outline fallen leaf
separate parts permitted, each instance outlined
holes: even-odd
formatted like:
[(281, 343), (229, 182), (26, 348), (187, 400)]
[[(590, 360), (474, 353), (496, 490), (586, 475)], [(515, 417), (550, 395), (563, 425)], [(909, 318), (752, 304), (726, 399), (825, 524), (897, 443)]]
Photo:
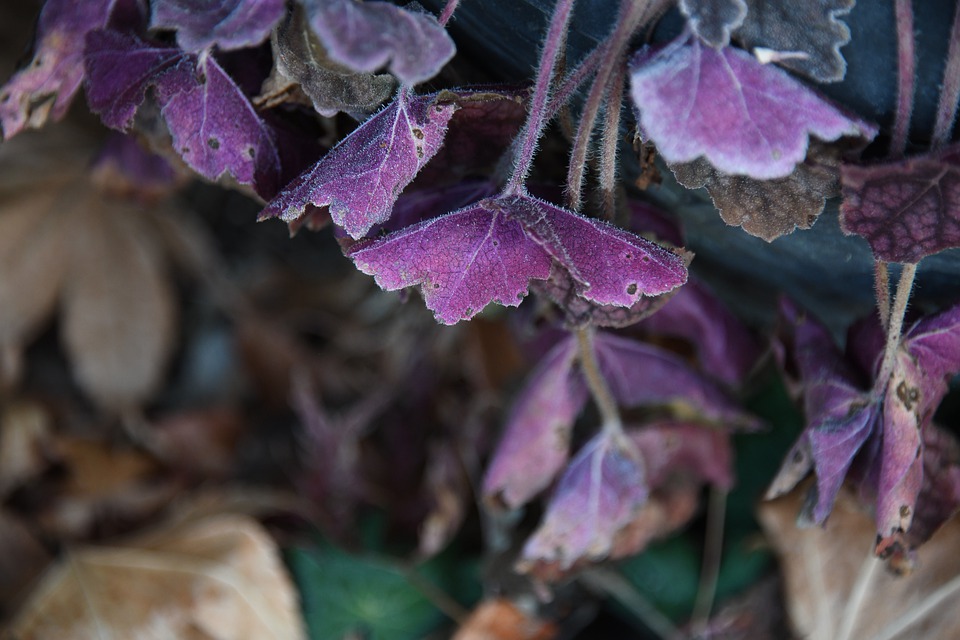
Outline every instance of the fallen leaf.
[(54, 439), (49, 416), (40, 405), (28, 402), (7, 403), (0, 414), (0, 499), (4, 498), (16, 488), (41, 475), (56, 459)]
[(38, 578), (51, 559), (49, 551), (41, 544), (24, 519), (4, 509), (0, 509), (0, 546), (4, 550), (0, 557), (0, 619), (8, 620), (28, 594), (33, 582)]
[(960, 619), (956, 614), (956, 603), (960, 592), (960, 556), (955, 552), (960, 534), (960, 519), (954, 517), (919, 550), (916, 566), (910, 575), (898, 576), (888, 572), (872, 552), (876, 533), (873, 517), (858, 507), (851, 493), (841, 491), (825, 528), (798, 529), (794, 522), (805, 492), (795, 491), (787, 497), (760, 505), (759, 518), (780, 559), (785, 579), (785, 592), (790, 622), (798, 636), (812, 640), (860, 639), (889, 640), (912, 638), (960, 638)]
[(240, 515), (217, 515), (193, 521), (108, 547), (84, 547), (68, 550), (60, 564), (48, 574), (9, 630), (14, 637), (57, 640), (75, 638), (196, 637), (229, 640), (274, 638), (295, 639), (306, 637), (297, 604), (297, 595), (283, 567), (275, 542), (253, 518)]
[(554, 624), (539, 619), (523, 611), (509, 600), (502, 598), (491, 598), (483, 601), (475, 608), (453, 636), (453, 640), (551, 640), (557, 636), (559, 631)]

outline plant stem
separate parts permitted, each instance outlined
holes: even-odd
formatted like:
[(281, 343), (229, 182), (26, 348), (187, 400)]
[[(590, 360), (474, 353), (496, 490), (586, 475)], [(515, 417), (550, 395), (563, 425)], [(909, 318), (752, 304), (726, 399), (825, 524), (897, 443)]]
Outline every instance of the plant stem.
[(439, 19), (440, 26), (446, 26), (456, 10), (460, 0), (447, 0), (447, 2), (443, 9)]
[(888, 329), (890, 317), (889, 265), (886, 261), (875, 260), (874, 281), (875, 292), (877, 303), (877, 307), (881, 325), (885, 331)]
[(916, 273), (917, 265), (912, 263), (906, 263), (903, 267), (896, 291), (893, 308), (891, 310), (887, 332), (887, 338), (880, 373), (876, 380), (876, 389), (885, 390), (894, 366), (895, 360), (900, 343), (904, 317)]
[(520, 135), (521, 142), (515, 153), (513, 172), (504, 191), (505, 195), (520, 193), (524, 190), (524, 183), (529, 172), (536, 150), (537, 143), (548, 120), (546, 110), (554, 69), (561, 44), (565, 39), (574, 0), (557, 0), (542, 51), (531, 105), (527, 120)]
[(597, 69), (607, 48), (607, 43), (605, 42), (599, 45), (582, 59), (579, 65), (567, 75), (549, 100), (547, 108), (546, 118), (550, 119), (555, 116), (579, 88)]
[(625, 60), (621, 60), (616, 66), (610, 82), (610, 89), (606, 98), (606, 103), (601, 144), (599, 185), (602, 196), (602, 212), (605, 219), (610, 221), (614, 220), (616, 209), (616, 190), (617, 164), (620, 130), (620, 120), (626, 71)]
[(616, 66), (622, 59), (630, 39), (650, 6), (648, 2), (637, 0), (622, 0), (616, 25), (608, 38), (609, 44), (605, 50), (596, 76), (584, 105), (568, 168), (567, 185), (567, 204), (574, 211), (578, 211), (582, 203), (582, 185), (587, 152), (597, 116)]
[(619, 435), (623, 434), (623, 426), (617, 403), (599, 367), (594, 346), (595, 329), (591, 327), (585, 327), (576, 329), (576, 334), (578, 342), (578, 354), (582, 372), (592, 396), (599, 410), (603, 424), (603, 430)]
[(932, 138), (932, 147), (936, 149), (946, 145), (950, 140), (952, 129), (957, 115), (958, 103), (960, 99), (960, 4), (957, 3), (951, 31), (948, 52), (940, 94), (940, 98)]
[(695, 638), (699, 637), (705, 631), (716, 594), (719, 572), (722, 558), (724, 525), (726, 511), (727, 491), (711, 486), (706, 519), (706, 535), (698, 589), (691, 620)]
[(577, 580), (591, 587), (611, 596), (625, 607), (644, 625), (658, 637), (667, 640), (677, 640), (685, 636), (673, 625), (670, 619), (665, 616), (651, 603), (625, 578), (618, 572), (608, 569), (594, 569), (583, 572)]
[(897, 108), (890, 147), (890, 155), (894, 157), (902, 157), (906, 150), (913, 106), (915, 85), (915, 45), (912, 0), (896, 0), (895, 7), (898, 51), (898, 83)]

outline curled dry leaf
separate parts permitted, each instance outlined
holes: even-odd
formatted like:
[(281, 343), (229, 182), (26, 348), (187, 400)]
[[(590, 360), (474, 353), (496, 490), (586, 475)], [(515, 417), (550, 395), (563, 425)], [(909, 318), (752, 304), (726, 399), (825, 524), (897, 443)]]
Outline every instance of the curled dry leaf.
[(960, 528), (960, 518), (953, 518), (917, 551), (917, 562), (912, 574), (897, 576), (887, 571), (873, 553), (875, 530), (873, 519), (859, 508), (850, 492), (841, 492), (825, 528), (798, 529), (794, 523), (804, 491), (797, 491), (782, 499), (760, 506), (759, 518), (780, 559), (785, 579), (786, 602), (791, 624), (798, 636), (812, 640), (835, 640), (839, 638), (868, 638), (872, 640), (905, 640), (909, 638), (960, 638), (960, 618), (956, 614), (956, 603), (960, 593), (960, 554), (956, 553)]
[(114, 546), (70, 549), (60, 564), (47, 575), (10, 629), (14, 637), (57, 640), (88, 638), (200, 637), (227, 640), (279, 638), (294, 640), (306, 637), (298, 608), (296, 593), (281, 563), (276, 545), (259, 523), (248, 516), (222, 514), (187, 522)]

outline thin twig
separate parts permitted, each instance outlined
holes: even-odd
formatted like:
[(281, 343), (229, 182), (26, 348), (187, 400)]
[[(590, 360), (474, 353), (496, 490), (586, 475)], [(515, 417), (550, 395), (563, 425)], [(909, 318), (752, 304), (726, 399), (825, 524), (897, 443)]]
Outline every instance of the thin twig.
[(906, 151), (914, 99), (915, 83), (915, 51), (914, 20), (912, 8), (912, 0), (896, 0), (895, 5), (898, 54), (898, 82), (897, 107), (890, 147), (890, 156), (901, 157)]
[(892, 372), (895, 360), (900, 343), (904, 317), (915, 277), (917, 265), (912, 263), (906, 263), (903, 267), (891, 311), (883, 360), (880, 370), (880, 374), (876, 380), (878, 389), (884, 390)]
[(884, 261), (876, 260), (874, 268), (874, 284), (877, 303), (877, 307), (881, 325), (884, 330), (888, 329), (891, 311), (890, 306), (891, 303), (890, 298), (889, 264)]
[(582, 186), (587, 152), (598, 113), (609, 86), (611, 77), (623, 57), (631, 37), (641, 22), (649, 7), (649, 2), (634, 0), (623, 0), (615, 27), (608, 38), (609, 45), (606, 49), (583, 108), (568, 167), (567, 184), (567, 204), (574, 212), (580, 209), (582, 202)]
[(581, 582), (592, 588), (610, 595), (625, 607), (641, 622), (658, 637), (667, 640), (678, 640), (683, 637), (679, 630), (675, 627), (671, 621), (658, 610), (621, 575), (614, 571), (602, 569), (593, 569), (582, 573), (578, 578)]
[(958, 103), (960, 99), (960, 4), (957, 3), (951, 31), (948, 51), (937, 114), (932, 137), (932, 147), (936, 149), (946, 145), (950, 140), (953, 127), (957, 115)]
[(591, 327), (586, 327), (575, 330), (578, 342), (578, 356), (582, 372), (601, 416), (604, 431), (621, 435), (623, 431), (623, 426), (617, 403), (599, 367), (594, 346), (595, 329)]
[(546, 112), (554, 70), (559, 52), (567, 30), (574, 0), (557, 0), (542, 52), (528, 118), (520, 135), (521, 144), (516, 149), (513, 172), (503, 193), (509, 194), (522, 192), (524, 183), (530, 170), (538, 142), (544, 128), (548, 121)]
[(706, 629), (715, 599), (723, 549), (723, 537), (727, 498), (727, 491), (711, 486), (709, 497), (706, 520), (706, 535), (698, 589), (691, 620), (695, 636), (701, 636)]
[(460, 0), (448, 0), (440, 16), (439, 20), (440, 26), (446, 26), (456, 10)]
[(626, 71), (625, 59), (616, 66), (610, 81), (610, 89), (605, 102), (605, 114), (602, 131), (600, 161), (599, 184), (602, 197), (602, 212), (605, 219), (609, 221), (614, 220), (616, 209), (616, 186), (618, 153), (620, 134), (620, 120)]

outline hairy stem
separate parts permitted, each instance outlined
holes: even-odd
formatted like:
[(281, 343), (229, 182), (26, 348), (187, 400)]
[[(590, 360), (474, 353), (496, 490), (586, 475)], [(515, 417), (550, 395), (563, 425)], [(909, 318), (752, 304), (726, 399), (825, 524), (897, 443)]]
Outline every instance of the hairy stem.
[(460, 0), (447, 0), (447, 2), (443, 9), (439, 19), (440, 26), (446, 26), (456, 10)]
[(599, 45), (582, 59), (575, 69), (567, 75), (553, 94), (548, 103), (546, 116), (547, 120), (553, 117), (567, 104), (571, 97), (590, 76), (594, 74), (599, 66), (607, 47), (607, 43), (605, 42)]
[(602, 212), (605, 219), (609, 221), (614, 220), (616, 209), (616, 190), (617, 166), (623, 91), (625, 82), (626, 68), (625, 60), (621, 60), (616, 66), (610, 82), (610, 89), (606, 98), (605, 112), (601, 142), (600, 167), (600, 175), (599, 184), (602, 196)]
[(701, 636), (706, 628), (715, 599), (723, 548), (723, 536), (727, 497), (727, 491), (711, 486), (706, 519), (706, 534), (703, 557), (696, 599), (692, 616), (692, 624), (695, 636)]
[(630, 0), (623, 0), (615, 27), (608, 38), (609, 43), (604, 53), (595, 79), (585, 102), (568, 167), (567, 186), (567, 204), (574, 212), (580, 209), (582, 202), (582, 186), (587, 152), (598, 113), (604, 97), (607, 92), (611, 77), (624, 54), (630, 38), (641, 22), (649, 7), (649, 2)]
[(878, 389), (885, 389), (892, 372), (900, 342), (904, 317), (912, 288), (917, 268), (916, 264), (906, 263), (903, 267), (891, 311), (887, 331), (887, 338), (880, 373), (876, 381)]
[(912, 8), (912, 0), (896, 0), (895, 5), (898, 53), (898, 80), (897, 107), (889, 154), (894, 157), (902, 157), (906, 151), (915, 90), (915, 53), (914, 20)]
[(601, 415), (604, 430), (618, 434), (623, 434), (623, 425), (616, 401), (599, 367), (594, 346), (595, 329), (592, 327), (578, 328), (576, 332), (578, 343), (578, 355), (581, 368), (589, 389)]
[(950, 35), (948, 52), (940, 94), (940, 98), (932, 138), (932, 145), (935, 149), (944, 146), (949, 142), (954, 123), (957, 115), (958, 103), (960, 99), (960, 3), (956, 7)]
[(875, 262), (874, 279), (874, 284), (877, 303), (878, 314), (881, 322), (881, 326), (886, 330), (888, 328), (891, 310), (890, 307), (891, 302), (889, 289), (890, 285), (889, 276), (889, 263), (878, 260)]
[(513, 194), (521, 192), (534, 158), (538, 141), (547, 122), (547, 106), (553, 74), (559, 52), (567, 30), (574, 0), (557, 0), (542, 51), (532, 100), (528, 117), (520, 136), (521, 143), (516, 149), (513, 172), (504, 193)]

